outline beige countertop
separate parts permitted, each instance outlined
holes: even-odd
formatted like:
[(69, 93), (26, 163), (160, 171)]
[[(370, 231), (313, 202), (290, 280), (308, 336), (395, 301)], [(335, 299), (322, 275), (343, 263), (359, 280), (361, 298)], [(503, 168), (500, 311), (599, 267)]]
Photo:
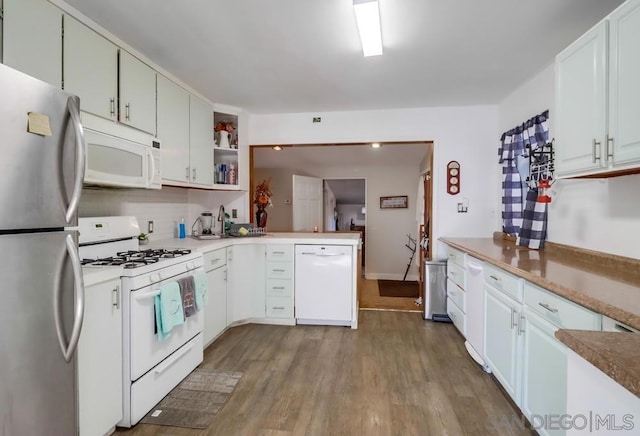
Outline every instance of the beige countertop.
[(634, 333), (610, 332), (601, 332), (574, 330), (558, 330), (554, 335), (577, 354), (592, 364), (635, 395), (640, 397), (640, 334)]
[[(557, 244), (547, 243), (546, 249), (537, 251), (518, 246), (501, 238), (440, 238), (442, 242), (498, 267), (594, 311), (640, 330), (640, 261), (607, 254), (573, 248)], [(640, 397), (640, 334), (632, 333), (567, 330), (560, 329), (555, 333), (556, 337), (571, 349), (634, 394)]]

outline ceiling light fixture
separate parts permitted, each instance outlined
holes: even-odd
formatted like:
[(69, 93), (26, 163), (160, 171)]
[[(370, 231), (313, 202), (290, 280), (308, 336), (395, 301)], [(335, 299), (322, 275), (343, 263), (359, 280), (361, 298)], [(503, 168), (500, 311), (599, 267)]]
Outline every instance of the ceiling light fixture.
[(373, 148), (380, 148), (381, 146), (381, 144), (379, 143), (372, 143), (371, 146)]
[(353, 0), (353, 4), (360, 36), (364, 57), (374, 56), (383, 54), (381, 30), (379, 7), (377, 0)]
[(283, 149), (283, 147), (278, 145), (274, 146), (271, 148), (276, 151), (282, 151)]

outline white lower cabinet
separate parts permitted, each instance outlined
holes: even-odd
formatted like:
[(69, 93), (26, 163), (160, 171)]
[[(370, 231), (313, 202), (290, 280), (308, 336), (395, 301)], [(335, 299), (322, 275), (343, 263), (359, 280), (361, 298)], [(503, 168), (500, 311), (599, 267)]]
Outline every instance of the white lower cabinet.
[(564, 430), (545, 423), (551, 423), (554, 417), (559, 417), (566, 412), (566, 406), (567, 348), (555, 338), (554, 333), (558, 328), (525, 307), (526, 326), (524, 328), (523, 382), (522, 411), (536, 429), (540, 435), (564, 435)]
[(224, 331), (227, 325), (227, 248), (219, 249), (204, 253), (204, 265), (207, 277), (207, 297), (204, 311), (205, 317), (204, 322), (203, 343), (206, 348), (218, 335)]
[(293, 244), (269, 244), (266, 249), (266, 318), (294, 319), (294, 306), (293, 302), (294, 294), (293, 285), (294, 265), (293, 261), (294, 255), (294, 251)]
[(79, 433), (82, 436), (96, 436), (108, 434), (122, 418), (123, 414), (122, 323), (122, 300), (120, 278), (89, 286), (85, 290), (85, 315), (77, 353)]
[[(529, 421), (538, 434), (556, 436), (565, 434), (565, 430), (557, 423), (567, 411), (567, 347), (554, 337), (558, 328), (600, 330), (602, 316), (528, 282), (510, 282), (504, 278), (509, 274), (494, 267), (485, 284), (485, 357), (495, 376)], [(503, 290), (495, 289), (493, 283), (502, 283)]]
[(255, 318), (265, 318), (265, 244), (240, 244), (227, 248), (227, 265), (228, 269), (227, 296), (227, 324), (235, 322)]
[(522, 343), (520, 339), (520, 313), (522, 305), (496, 290), (491, 286), (485, 285), (485, 357), (489, 366), (506, 391), (518, 406), (521, 406), (520, 395), (520, 370)]

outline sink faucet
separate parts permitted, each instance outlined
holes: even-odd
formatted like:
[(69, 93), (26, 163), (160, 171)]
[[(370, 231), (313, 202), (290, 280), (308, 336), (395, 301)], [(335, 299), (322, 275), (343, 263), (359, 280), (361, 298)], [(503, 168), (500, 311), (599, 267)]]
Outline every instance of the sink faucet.
[(224, 205), (221, 205), (219, 209), (218, 219), (217, 219), (221, 224), (220, 235), (225, 235), (225, 210)]

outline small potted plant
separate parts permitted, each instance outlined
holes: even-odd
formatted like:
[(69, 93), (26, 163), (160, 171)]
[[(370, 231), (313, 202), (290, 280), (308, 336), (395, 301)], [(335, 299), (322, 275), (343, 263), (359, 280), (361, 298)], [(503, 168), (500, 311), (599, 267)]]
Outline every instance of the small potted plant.
[(148, 234), (142, 233), (141, 232), (138, 236), (138, 240), (140, 245), (146, 245), (149, 243), (149, 239)]

